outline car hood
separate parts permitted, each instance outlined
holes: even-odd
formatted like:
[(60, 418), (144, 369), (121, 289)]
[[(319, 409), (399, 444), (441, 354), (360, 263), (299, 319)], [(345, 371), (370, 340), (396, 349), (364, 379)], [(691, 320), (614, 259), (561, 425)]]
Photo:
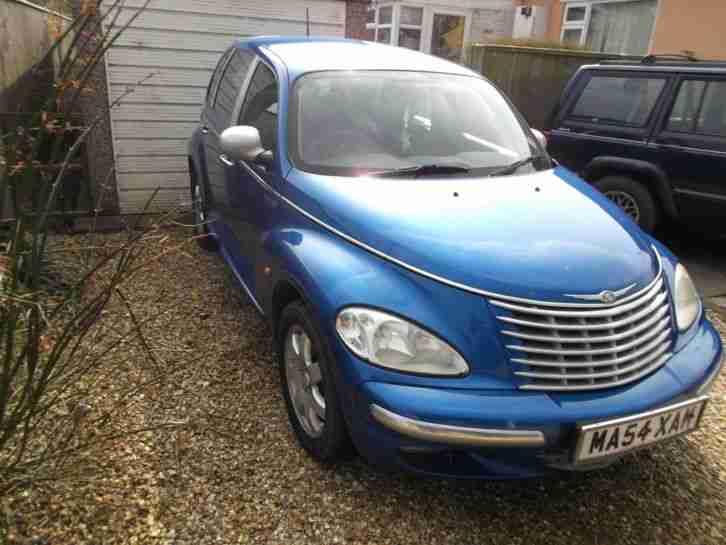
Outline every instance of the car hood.
[(606, 290), (617, 290), (633, 284), (643, 288), (657, 274), (658, 262), (647, 236), (614, 205), (594, 189), (563, 167), (554, 170), (495, 178), (442, 177), (438, 178), (338, 178), (291, 171), (285, 189), (288, 199), (321, 222), (347, 236), (412, 268), (469, 288), (518, 297), (576, 302), (565, 294), (591, 294)]

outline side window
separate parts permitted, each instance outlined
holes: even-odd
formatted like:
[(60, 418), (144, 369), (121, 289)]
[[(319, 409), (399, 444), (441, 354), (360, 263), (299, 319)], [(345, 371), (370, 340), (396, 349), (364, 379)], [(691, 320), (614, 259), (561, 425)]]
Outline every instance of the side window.
[(277, 142), (278, 98), (278, 89), (274, 74), (264, 63), (259, 63), (254, 75), (251, 81), (240, 113), (239, 124), (254, 126), (259, 130), (263, 147), (267, 150), (275, 150)]
[(676, 100), (669, 117), (667, 126), (667, 130), (679, 132), (693, 132), (699, 109), (703, 99), (703, 95), (706, 85), (706, 81), (686, 80), (681, 83)]
[(696, 127), (697, 133), (726, 137), (726, 82), (722, 81), (712, 81), (708, 83), (703, 102)]
[(214, 98), (218, 85), (227, 62), (233, 50), (229, 50), (223, 54), (218, 63), (213, 74), (207, 89), (206, 99), (206, 103), (209, 107), (213, 107)]
[(220, 117), (227, 125), (231, 124), (233, 111), (234, 111), (236, 101), (246, 77), (254, 56), (250, 51), (234, 50), (233, 54), (226, 68), (223, 76), (220, 82), (215, 101), (214, 107)]
[(705, 135), (726, 137), (726, 81), (685, 80), (681, 83), (676, 100), (668, 120), (667, 130), (678, 132), (687, 132)]
[(571, 111), (569, 117), (592, 123), (619, 124), (635, 127), (645, 127), (666, 83), (666, 78), (633, 77), (619, 76), (606, 76), (594, 75), (588, 82)]

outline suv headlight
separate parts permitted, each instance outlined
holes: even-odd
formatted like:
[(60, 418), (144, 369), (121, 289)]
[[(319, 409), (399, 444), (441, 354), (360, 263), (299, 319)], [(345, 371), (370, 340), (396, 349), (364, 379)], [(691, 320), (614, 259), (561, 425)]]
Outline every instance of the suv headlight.
[(469, 370), (467, 363), (454, 349), (441, 339), (413, 324), (396, 316), (363, 307), (349, 307), (339, 313), (336, 320), (336, 329), (339, 335), (348, 348), (359, 357), (376, 365), (402, 372), (447, 376), (459, 376), (467, 374)]
[(679, 263), (675, 270), (674, 291), (676, 320), (679, 331), (684, 331), (688, 329), (700, 315), (701, 309), (701, 299), (690, 276), (684, 267)]

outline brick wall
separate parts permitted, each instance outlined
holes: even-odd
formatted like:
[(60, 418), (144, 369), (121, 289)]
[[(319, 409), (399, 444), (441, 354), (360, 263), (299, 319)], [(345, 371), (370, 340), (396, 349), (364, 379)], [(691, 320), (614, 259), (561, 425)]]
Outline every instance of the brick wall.
[(346, 27), (345, 34), (347, 38), (359, 39), (373, 41), (373, 31), (366, 29), (367, 12), (367, 8), (370, 4), (369, 0), (346, 0)]

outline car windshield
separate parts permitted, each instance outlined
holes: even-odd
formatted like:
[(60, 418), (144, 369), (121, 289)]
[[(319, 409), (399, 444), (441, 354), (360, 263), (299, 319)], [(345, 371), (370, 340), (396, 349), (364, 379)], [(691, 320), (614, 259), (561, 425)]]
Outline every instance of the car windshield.
[(529, 131), (498, 90), (485, 80), (474, 77), (415, 72), (359, 71), (316, 72), (305, 76), (296, 83), (291, 100), (289, 138), (290, 155), (295, 165), (304, 171), (329, 175), (354, 176), (409, 169), (412, 176), (425, 172), (433, 174), (486, 175), (522, 161), (521, 171), (549, 167), (549, 161), (523, 161), (528, 158), (543, 154)]

